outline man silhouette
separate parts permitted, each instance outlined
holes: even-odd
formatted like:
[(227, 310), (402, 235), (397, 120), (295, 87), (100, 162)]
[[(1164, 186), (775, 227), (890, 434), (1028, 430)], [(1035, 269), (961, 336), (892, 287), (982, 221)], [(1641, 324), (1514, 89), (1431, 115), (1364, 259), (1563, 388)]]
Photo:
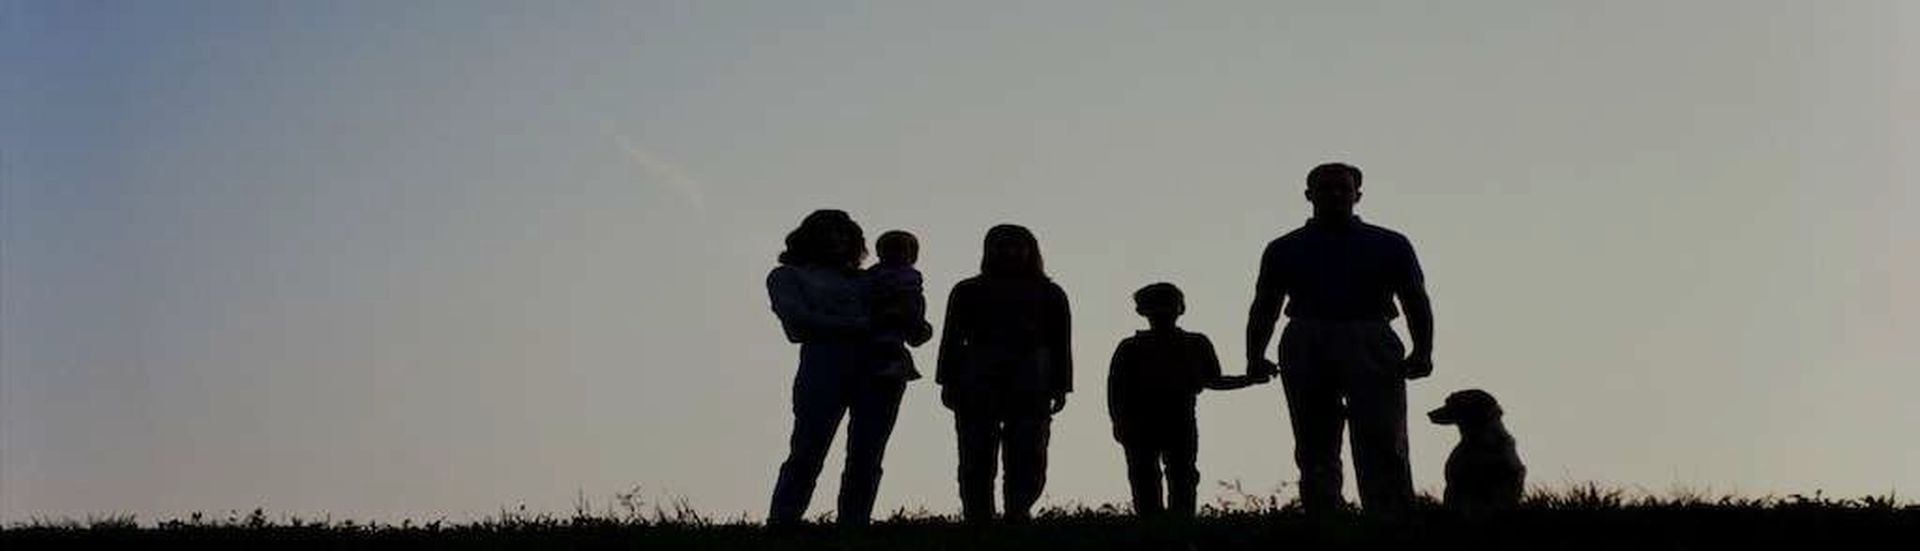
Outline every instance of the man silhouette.
[[(1313, 216), (1305, 225), (1270, 242), (1264, 250), (1247, 327), (1246, 342), (1249, 375), (1278, 374), (1282, 381), (1294, 439), (1302, 504), (1311, 515), (1340, 509), (1343, 469), (1340, 456), (1343, 423), (1352, 434), (1352, 450), (1362, 507), (1367, 513), (1394, 517), (1405, 511), (1413, 495), (1407, 443), (1405, 381), (1430, 375), (1433, 327), (1431, 309), (1419, 265), (1410, 242), (1397, 232), (1363, 222), (1354, 214), (1362, 181), (1360, 169), (1345, 164), (1328, 162), (1309, 171), (1305, 196), (1313, 205)], [(1396, 296), (1405, 310), (1414, 347), (1409, 355), (1389, 324), (1398, 314), (1393, 302)], [(1276, 365), (1263, 357), (1284, 304), (1289, 321), (1279, 341)]]

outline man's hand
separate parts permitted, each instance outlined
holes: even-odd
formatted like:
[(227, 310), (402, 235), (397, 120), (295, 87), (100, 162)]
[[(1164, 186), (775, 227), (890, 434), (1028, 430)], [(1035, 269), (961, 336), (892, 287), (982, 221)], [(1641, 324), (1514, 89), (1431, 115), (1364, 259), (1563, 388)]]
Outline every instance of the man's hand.
[(1262, 357), (1256, 357), (1254, 358), (1249, 358), (1246, 375), (1250, 378), (1260, 383), (1264, 383), (1271, 380), (1279, 371), (1275, 363), (1269, 361)]
[(1066, 395), (1063, 394), (1054, 396), (1050, 401), (1050, 412), (1054, 414), (1060, 413), (1066, 405), (1067, 401)]
[(1415, 351), (1404, 360), (1403, 367), (1404, 377), (1408, 380), (1415, 380), (1427, 377), (1431, 374), (1434, 368), (1431, 353), (1426, 351)]
[(913, 332), (908, 335), (907, 344), (916, 348), (930, 341), (933, 335), (933, 327), (927, 322), (923, 320), (918, 323)]

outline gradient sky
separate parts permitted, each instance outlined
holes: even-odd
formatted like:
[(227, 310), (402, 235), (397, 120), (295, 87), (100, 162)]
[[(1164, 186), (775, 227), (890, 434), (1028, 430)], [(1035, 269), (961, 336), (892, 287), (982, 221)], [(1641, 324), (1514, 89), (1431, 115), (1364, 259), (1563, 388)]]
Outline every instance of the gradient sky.
[[(1861, 495), (1920, 492), (1920, 362), (1920, 57), (1920, 3), (1896, 1), (1327, 2), (852, 2), (0, 1), (0, 520), (124, 511), (146, 516), (252, 509), (340, 518), (470, 518), (517, 504), (553, 512), (636, 485), (655, 501), (679, 496), (709, 513), (761, 515), (784, 446), (796, 347), (784, 342), (761, 286), (784, 234), (814, 207), (847, 208), (870, 232), (903, 227), (921, 234), (932, 309), (976, 266), (983, 230), (1000, 221), (1030, 225), (1073, 304), (1080, 390), (1056, 422), (1048, 503), (1120, 501), (1126, 495), (1120, 451), (1108, 436), (1102, 388), (1111, 347), (1139, 326), (1127, 294), (1151, 280), (1175, 281), (1189, 292), (1188, 328), (1213, 335), (1223, 357), (1236, 360), (1258, 254), (1265, 242), (1305, 220), (1302, 177), (1318, 161), (1345, 160), (1367, 171), (1362, 216), (1410, 235), (1426, 267), (1438, 320), (1437, 374), (1410, 387), (1416, 412), (1460, 388), (1483, 387), (1502, 399), (1535, 484), (1594, 481), (1632, 490)], [(1277, 385), (1202, 397), (1202, 499), (1223, 479), (1291, 496), (1291, 447)], [(956, 511), (951, 421), (925, 380), (909, 387), (879, 504)], [(1436, 492), (1453, 433), (1418, 421), (1411, 428), (1417, 484)], [(838, 451), (814, 504), (830, 509)]]

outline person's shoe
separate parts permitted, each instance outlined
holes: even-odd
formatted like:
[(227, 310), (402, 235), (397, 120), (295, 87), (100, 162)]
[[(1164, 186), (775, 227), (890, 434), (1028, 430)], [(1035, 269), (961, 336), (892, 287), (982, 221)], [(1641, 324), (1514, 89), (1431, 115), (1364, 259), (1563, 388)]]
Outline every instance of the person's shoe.
[(992, 512), (963, 511), (961, 519), (962, 524), (971, 527), (985, 527), (992, 523), (994, 516)]
[(764, 527), (764, 531), (767, 535), (777, 537), (785, 537), (797, 534), (805, 528), (805, 523), (799, 520), (783, 519), (769, 519)]

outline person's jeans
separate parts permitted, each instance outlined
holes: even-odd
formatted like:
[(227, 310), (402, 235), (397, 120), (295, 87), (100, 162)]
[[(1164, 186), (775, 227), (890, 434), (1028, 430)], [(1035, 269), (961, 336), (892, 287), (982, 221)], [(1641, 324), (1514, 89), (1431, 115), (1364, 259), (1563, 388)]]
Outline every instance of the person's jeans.
[(1280, 342), (1281, 378), (1295, 442), (1295, 460), (1300, 472), (1299, 488), (1303, 506), (1311, 513), (1329, 512), (1340, 508), (1343, 477), (1340, 450), (1343, 423), (1352, 434), (1352, 450), (1362, 507), (1370, 513), (1394, 515), (1410, 506), (1413, 493), (1406, 429), (1406, 398), (1403, 372), (1404, 345), (1386, 322), (1341, 322), (1294, 319), (1287, 324)]
[(1011, 412), (995, 408), (955, 411), (955, 422), (959, 455), (957, 480), (965, 519), (972, 522), (983, 522), (993, 518), (993, 483), (999, 463), (1004, 463), (1004, 514), (1010, 521), (1030, 519), (1031, 509), (1042, 493), (1046, 481), (1047, 449), (1050, 436), (1051, 415), (1042, 407)]
[(864, 343), (806, 343), (801, 346), (801, 359), (793, 390), (793, 425), (788, 456), (780, 468), (769, 513), (769, 524), (790, 524), (802, 521), (831, 443), (843, 416), (850, 417), (846, 456), (838, 502), (838, 521), (844, 525), (863, 525), (869, 522), (882, 473), (882, 462), (888, 440), (896, 420), (905, 382), (871, 376), (866, 362), (870, 356)]

